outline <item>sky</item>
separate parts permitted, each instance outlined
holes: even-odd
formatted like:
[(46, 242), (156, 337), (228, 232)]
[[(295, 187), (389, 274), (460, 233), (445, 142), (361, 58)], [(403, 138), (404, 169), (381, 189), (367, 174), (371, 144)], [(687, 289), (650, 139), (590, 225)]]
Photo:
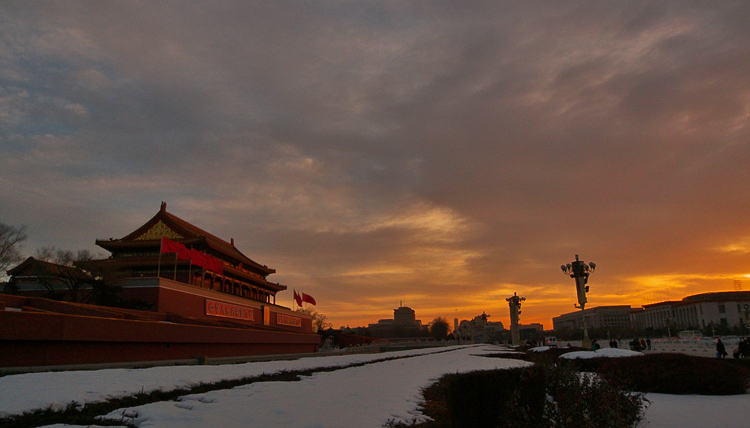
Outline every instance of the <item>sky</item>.
[(575, 310), (575, 283), (559, 269), (577, 255), (598, 265), (589, 282), (588, 307), (621, 304), (636, 306), (712, 291), (750, 289), (750, 56), (750, 3), (743, 1), (702, 2), (682, 1), (649, 2), (379, 1), (43, 2), (10, 0), (0, 3), (0, 223), (28, 227), (27, 256), (43, 245), (108, 254), (93, 241), (127, 235), (154, 215), (165, 200), (169, 212), (229, 241), (252, 259), (278, 270), (268, 279), (289, 286), (276, 302), (292, 306), (292, 288), (314, 296), (333, 327), (366, 325), (390, 317), (400, 304), (413, 308), (424, 324), (438, 317), (469, 319), (484, 312), (509, 326), (508, 296), (523, 296), (521, 324), (539, 322), (551, 329), (552, 317)]

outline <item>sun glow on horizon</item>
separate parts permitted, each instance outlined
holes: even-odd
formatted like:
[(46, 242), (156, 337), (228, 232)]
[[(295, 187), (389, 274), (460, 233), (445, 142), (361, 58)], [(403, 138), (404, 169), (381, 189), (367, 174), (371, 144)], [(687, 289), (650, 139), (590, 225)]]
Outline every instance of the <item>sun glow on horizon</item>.
[[(534, 285), (499, 283), (491, 287), (468, 292), (459, 286), (454, 292), (447, 287), (439, 297), (431, 293), (413, 293), (403, 294), (392, 291), (384, 295), (368, 297), (356, 304), (333, 304), (341, 310), (333, 310), (329, 316), (335, 325), (364, 326), (393, 316), (392, 310), (397, 308), (400, 302), (416, 311), (417, 318), (425, 324), (438, 317), (446, 318), (452, 326), (453, 319), (468, 320), (485, 313), (491, 316), (491, 321), (501, 321), (507, 329), (510, 321), (508, 304), (505, 299), (515, 293), (527, 299), (522, 306), (521, 324), (541, 323), (547, 331), (553, 329), (552, 318), (576, 311), (576, 299), (573, 288), (559, 283)], [(662, 301), (679, 300), (691, 295), (722, 291), (731, 291), (738, 279), (750, 278), (750, 273), (734, 274), (678, 274), (648, 275), (620, 278), (618, 282), (591, 282), (587, 308), (625, 305), (637, 308), (645, 304), (657, 303)]]

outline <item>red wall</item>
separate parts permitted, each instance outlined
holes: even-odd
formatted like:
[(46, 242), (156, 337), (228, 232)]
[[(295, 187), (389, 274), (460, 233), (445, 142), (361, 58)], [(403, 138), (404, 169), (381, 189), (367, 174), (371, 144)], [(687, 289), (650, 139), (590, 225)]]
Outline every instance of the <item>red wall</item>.
[(0, 311), (0, 366), (6, 367), (163, 360), (203, 357), (221, 357), (285, 353), (316, 352), (321, 341), (317, 335), (237, 328), (228, 328), (167, 323), (159, 321), (143, 321), (31, 312)]
[[(259, 307), (254, 322), (249, 322), (205, 315), (205, 297), (166, 288), (161, 288), (158, 302), (180, 314), (122, 309), (53, 301), (40, 298), (0, 295), (0, 367), (22, 367), (186, 359), (202, 357), (221, 357), (316, 352), (320, 346), (320, 337), (312, 332), (310, 319), (299, 328), (264, 326)], [(303, 316), (284, 308), (267, 305), (269, 314), (284, 313)]]
[[(228, 294), (196, 287), (162, 279), (160, 282), (157, 311), (169, 314), (176, 314), (186, 317), (200, 318), (214, 321), (221, 320), (252, 325), (264, 325), (287, 331), (312, 333), (312, 321), (310, 315), (289, 310), (289, 309)], [(253, 311), (253, 321), (249, 321), (240, 319), (219, 317), (206, 314), (205, 305), (206, 299), (222, 302), (243, 307)], [(302, 326), (296, 327), (278, 324), (277, 319), (278, 314), (299, 318)], [(269, 312), (268, 320), (264, 323), (263, 307)]]

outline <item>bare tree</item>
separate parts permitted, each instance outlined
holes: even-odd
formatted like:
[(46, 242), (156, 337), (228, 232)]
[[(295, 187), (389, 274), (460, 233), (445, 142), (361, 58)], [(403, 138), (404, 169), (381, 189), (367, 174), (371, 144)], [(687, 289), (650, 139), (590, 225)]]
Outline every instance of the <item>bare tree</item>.
[[(35, 259), (48, 262), (49, 277), (42, 279), (42, 283), (47, 289), (52, 298), (65, 298), (73, 302), (105, 304), (112, 304), (111, 300), (122, 289), (116, 284), (118, 277), (115, 271), (106, 270), (107, 264), (92, 263), (96, 258), (87, 250), (80, 250), (76, 252), (49, 247), (42, 247), (36, 250)], [(65, 290), (58, 289), (61, 284)]]
[(26, 226), (21, 226), (17, 228), (0, 222), (0, 278), (5, 277), (7, 269), (12, 266), (21, 262), (23, 259), (21, 252), (21, 243), (27, 239)]
[(319, 333), (332, 327), (331, 323), (327, 321), (327, 316), (316, 311), (311, 309), (305, 309), (301, 308), (296, 311), (312, 315), (312, 328), (314, 333)]

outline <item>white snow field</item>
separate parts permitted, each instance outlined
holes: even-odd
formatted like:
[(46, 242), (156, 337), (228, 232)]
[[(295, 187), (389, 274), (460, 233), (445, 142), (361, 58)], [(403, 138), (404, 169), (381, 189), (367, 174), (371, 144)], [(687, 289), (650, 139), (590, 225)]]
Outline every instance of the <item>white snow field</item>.
[[(0, 416), (51, 406), (60, 407), (72, 402), (90, 402), (157, 389), (164, 389), (288, 370), (347, 365), (354, 363), (379, 360), (385, 357), (406, 356), (410, 357), (315, 374), (296, 382), (259, 382), (230, 389), (185, 396), (175, 401), (160, 402), (111, 412), (108, 416), (122, 418), (141, 427), (198, 427), (213, 426), (334, 428), (339, 427), (381, 427), (390, 421), (410, 422), (424, 419), (419, 407), (421, 388), (428, 386), (443, 374), (500, 368), (518, 367), (528, 363), (519, 360), (484, 357), (480, 355), (510, 351), (505, 346), (479, 345), (374, 354), (307, 358), (290, 361), (264, 362), (217, 366), (193, 366), (40, 373), (4, 376), (0, 380)], [(750, 395), (728, 396), (682, 396), (647, 393), (646, 398), (652, 402), (640, 427), (669, 428), (696, 428), (700, 427), (747, 428), (750, 424)]]

